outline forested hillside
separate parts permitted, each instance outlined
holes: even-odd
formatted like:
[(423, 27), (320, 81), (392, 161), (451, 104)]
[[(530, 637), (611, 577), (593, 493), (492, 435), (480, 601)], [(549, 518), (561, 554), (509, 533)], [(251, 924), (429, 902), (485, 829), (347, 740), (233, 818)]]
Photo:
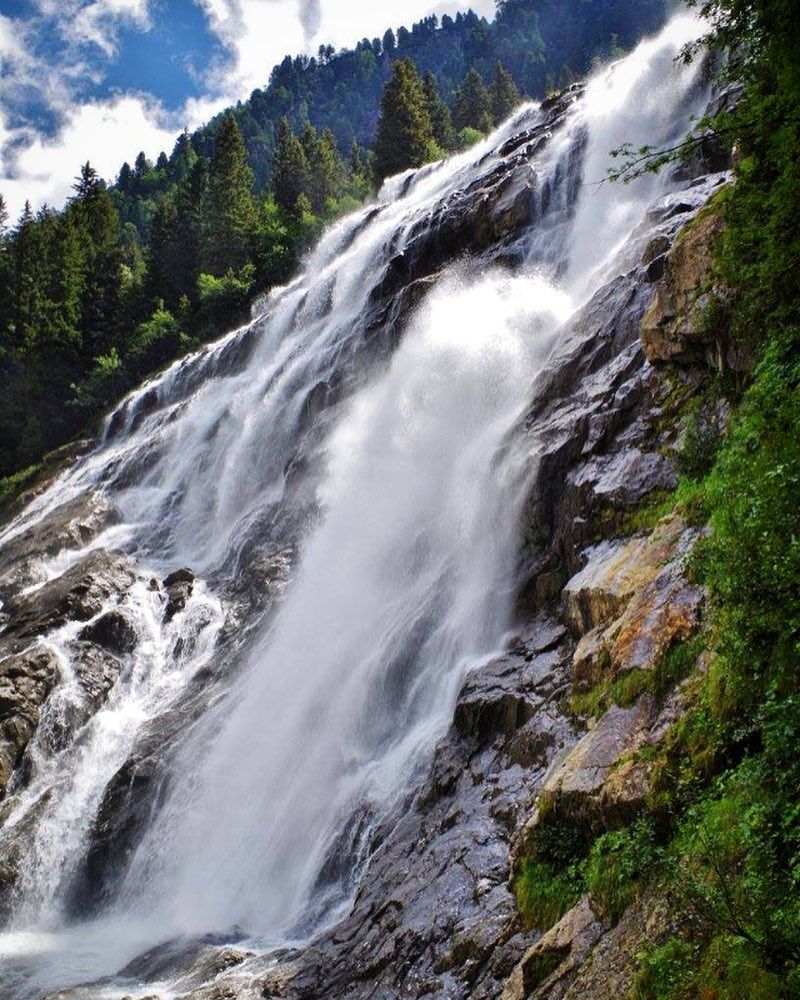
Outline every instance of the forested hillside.
[[(10, 492), (34, 475), (41, 456), (83, 430), (122, 393), (149, 373), (242, 318), (252, 295), (286, 280), (324, 225), (372, 194), (382, 177), (472, 143), (507, 115), (522, 95), (541, 97), (585, 72), (593, 62), (615, 56), (662, 22), (665, 0), (502, 0), (492, 23), (471, 12), (426, 20), (340, 52), (322, 46), (317, 57), (288, 57), (270, 73), (268, 85), (194, 134), (184, 134), (152, 164), (142, 152), (109, 184), (85, 163), (65, 211), (27, 209), (19, 220), (9, 220), (0, 200), (0, 476), (15, 476), (3, 488)], [(403, 106), (416, 108), (410, 125), (396, 111)], [(381, 98), (386, 102), (381, 131)]]

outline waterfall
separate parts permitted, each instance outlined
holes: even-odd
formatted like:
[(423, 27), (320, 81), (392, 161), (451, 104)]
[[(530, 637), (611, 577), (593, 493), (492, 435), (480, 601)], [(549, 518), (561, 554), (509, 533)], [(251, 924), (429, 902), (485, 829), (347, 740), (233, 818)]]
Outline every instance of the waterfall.
[[(467, 672), (501, 648), (511, 625), (527, 458), (514, 433), (531, 398), (531, 386), (575, 314), (602, 285), (629, 267), (630, 239), (654, 201), (678, 181), (648, 176), (626, 187), (603, 183), (610, 150), (623, 143), (673, 142), (705, 103), (699, 68), (677, 66), (675, 56), (700, 29), (693, 19), (679, 16), (658, 36), (592, 79), (519, 170), (529, 182), (534, 218), (515, 271), (493, 266), (489, 256), (449, 263), (399, 320), (388, 288), (395, 269), (412, 264), (417, 238), (459, 207), (459, 198), (505, 169), (504, 149), (545, 122), (546, 108), (528, 105), (479, 146), (438, 164), (387, 181), (375, 204), (330, 228), (295, 281), (260, 302), (253, 322), (167, 371), (131, 395), (108, 419), (102, 443), (4, 531), (3, 546), (62, 504), (91, 491), (107, 496), (121, 513), (121, 522), (96, 541), (134, 556), (141, 578), (126, 598), (142, 639), (102, 709), (85, 724), (78, 740), (38, 763), (31, 783), (8, 800), (0, 839), (20, 836), (27, 859), (0, 957), (33, 956), (14, 988), (41, 991), (112, 973), (144, 948), (175, 935), (233, 931), (263, 945), (302, 940), (346, 908), (372, 850), (375, 825), (404, 806), (450, 719)], [(119, 882), (103, 914), (78, 924), (65, 904), (107, 786), (151, 723), (206, 683), (208, 697), (170, 745), (165, 788), (131, 856), (120, 860)], [(296, 560), (292, 581), (276, 608), (225, 622), (243, 587), (263, 587), (263, 554)], [(203, 579), (185, 610), (166, 625), (149, 579), (188, 565)], [(64, 679), (53, 703), (69, 701), (70, 646), (76, 627), (45, 637), (62, 659)], [(40, 583), (82, 555), (66, 551), (42, 569)]]

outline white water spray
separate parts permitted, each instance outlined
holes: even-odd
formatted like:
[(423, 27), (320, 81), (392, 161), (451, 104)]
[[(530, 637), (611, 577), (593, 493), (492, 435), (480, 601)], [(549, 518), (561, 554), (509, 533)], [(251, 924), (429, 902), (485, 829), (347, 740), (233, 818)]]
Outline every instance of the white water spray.
[[(246, 545), (265, 544), (293, 500), (289, 469), (300, 457), (316, 470), (317, 504), (303, 508), (300, 526), (318, 509), (313, 529), (306, 529), (296, 578), (276, 619), (255, 632), (237, 680), (174, 752), (169, 796), (135, 852), (111, 914), (95, 926), (64, 932), (63, 945), (73, 956), (86, 943), (86, 965), (64, 977), (50, 964), (38, 980), (52, 986), (110, 972), (139, 949), (168, 935), (243, 928), (265, 941), (281, 942), (346, 904), (369, 846), (370, 829), (403, 799), (447, 726), (466, 671), (500, 647), (510, 622), (525, 462), (508, 439), (529, 399), (531, 383), (573, 314), (604, 281), (628, 266), (620, 252), (667, 181), (650, 177), (627, 188), (589, 183), (603, 179), (610, 149), (628, 141), (671, 142), (702, 107), (694, 70), (678, 69), (673, 58), (699, 27), (689, 18), (677, 18), (663, 33), (593, 81), (531, 169), (539, 186), (554, 191), (529, 239), (530, 264), (516, 277), (464, 267), (443, 278), (416, 314), (390, 362), (367, 351), (364, 318), (389, 262), (410, 245), (414, 232), (468, 185), (498, 168), (502, 143), (539, 118), (529, 107), (479, 147), (444, 163), (387, 183), (378, 205), (337, 225), (322, 241), (299, 280), (270, 297), (264, 317), (136, 392), (110, 421), (107, 441), (0, 537), (0, 544), (66, 500), (90, 489), (106, 489), (123, 514), (128, 547), (149, 571), (189, 564), (224, 589), (236, 581), (239, 554)], [(2, 839), (53, 789), (34, 839), (29, 873), (5, 952), (19, 951), (21, 936), (59, 920), (64, 878), (79, 856), (108, 782), (130, 752), (144, 721), (178, 701), (188, 682), (210, 657), (223, 608), (217, 604), (200, 644), (175, 663), (160, 625), (77, 746), (40, 770), (36, 783), (20, 795)], [(310, 400), (334, 385), (343, 403), (309, 424)], [(54, 833), (66, 823), (74, 834), (60, 840)], [(110, 935), (119, 946), (98, 957)], [(321, 878), (338, 855), (336, 877)]]

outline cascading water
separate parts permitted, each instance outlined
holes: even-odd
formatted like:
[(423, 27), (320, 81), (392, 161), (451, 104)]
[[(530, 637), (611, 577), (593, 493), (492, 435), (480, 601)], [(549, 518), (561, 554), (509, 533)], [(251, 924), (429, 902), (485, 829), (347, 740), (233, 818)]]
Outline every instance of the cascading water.
[[(502, 646), (513, 604), (519, 516), (525, 493), (525, 458), (511, 434), (530, 399), (531, 383), (573, 314), (604, 282), (624, 269), (626, 241), (669, 181), (647, 177), (626, 188), (601, 183), (614, 146), (673, 140), (705, 103), (696, 68), (677, 68), (674, 57), (699, 27), (685, 16), (590, 83), (529, 163), (536, 220), (524, 242), (525, 264), (514, 274), (464, 261), (450, 268), (412, 314), (399, 346), (379, 335), (394, 319), (375, 306), (395, 262), (410, 254), (419, 231), (450, 210), (463, 192), (502, 168), (504, 146), (544, 120), (539, 107), (525, 108), (479, 148), (386, 184), (377, 203), (327, 233), (300, 278), (265, 301), (261, 318), (135, 392), (109, 420), (104, 443), (40, 498), (0, 538), (0, 546), (88, 490), (105, 493), (122, 514), (122, 523), (94, 544), (112, 544), (136, 557), (142, 578), (125, 597), (141, 638), (104, 706), (67, 746), (36, 761), (33, 780), (7, 801), (0, 841), (20, 837), (25, 862), (0, 954), (15, 960), (9, 988), (24, 997), (112, 972), (139, 951), (172, 935), (239, 931), (264, 945), (301, 939), (345, 907), (370, 853), (373, 823), (400, 808), (451, 718), (457, 694), (470, 668)], [(105, 791), (147, 725), (181, 700), (194, 679), (224, 654), (236, 658), (236, 668), (171, 746), (164, 794), (119, 877), (112, 902), (92, 924), (72, 924), (65, 903)], [(295, 578), (281, 606), (224, 647), (218, 640), (242, 574), (258, 587), (258, 550), (277, 552), (300, 545)], [(150, 576), (188, 564), (205, 579), (186, 608), (165, 626)], [(63, 661), (62, 679), (49, 712), (70, 700), (70, 646), (78, 627), (46, 637)], [(39, 585), (81, 555), (67, 551), (40, 571)]]

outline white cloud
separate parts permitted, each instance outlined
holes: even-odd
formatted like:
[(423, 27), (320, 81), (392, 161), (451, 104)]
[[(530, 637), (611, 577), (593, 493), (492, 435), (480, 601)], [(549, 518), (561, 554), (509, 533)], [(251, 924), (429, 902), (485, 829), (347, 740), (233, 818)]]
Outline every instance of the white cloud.
[(86, 6), (81, 6), (72, 17), (61, 21), (64, 37), (77, 44), (94, 44), (108, 57), (114, 56), (117, 48), (119, 28), (132, 25), (140, 30), (146, 30), (150, 25), (150, 16), (148, 8), (148, 0), (94, 0)]
[[(124, 160), (131, 159), (140, 148), (153, 155), (161, 149), (171, 150), (177, 130), (173, 121), (159, 125), (160, 109), (142, 97), (127, 95), (111, 101), (86, 103), (77, 108), (53, 140), (32, 136), (13, 158), (13, 174), (9, 176), (6, 163), (2, 163), (2, 190), (13, 219), (20, 212), (27, 198), (36, 206), (43, 204), (62, 205), (67, 198), (81, 162), (89, 159), (102, 176), (113, 178)], [(0, 141), (9, 136), (0, 120)]]
[[(265, 87), (271, 70), (287, 53), (313, 52), (320, 43), (351, 48), (360, 38), (381, 36), (387, 27), (411, 23), (433, 12), (449, 12), (469, 6), (490, 17), (495, 7), (492, 0), (385, 0), (381, 4), (371, 0), (192, 0), (205, 12), (210, 29), (223, 44), (228, 57), (206, 66), (201, 97), (188, 100), (180, 111), (168, 115), (160, 103), (146, 94), (115, 95), (104, 100), (76, 101), (76, 89), (89, 80), (103, 79), (103, 61), (115, 57), (121, 29), (132, 26), (146, 31), (159, 8), (150, 0), (35, 0), (39, 22), (57, 31), (66, 46), (57, 66), (42, 66), (33, 55), (37, 19), (25, 22), (0, 15), (0, 189), (14, 218), (28, 198), (36, 208), (45, 202), (59, 207), (65, 201), (81, 162), (89, 159), (103, 177), (113, 179), (123, 161), (132, 159), (141, 148), (152, 158), (163, 148), (168, 152), (182, 127), (196, 128), (230, 103), (247, 98), (254, 87)], [(55, 134), (47, 138), (25, 126), (12, 126), (9, 111), (16, 96), (31, 92), (55, 114), (60, 124)]]

